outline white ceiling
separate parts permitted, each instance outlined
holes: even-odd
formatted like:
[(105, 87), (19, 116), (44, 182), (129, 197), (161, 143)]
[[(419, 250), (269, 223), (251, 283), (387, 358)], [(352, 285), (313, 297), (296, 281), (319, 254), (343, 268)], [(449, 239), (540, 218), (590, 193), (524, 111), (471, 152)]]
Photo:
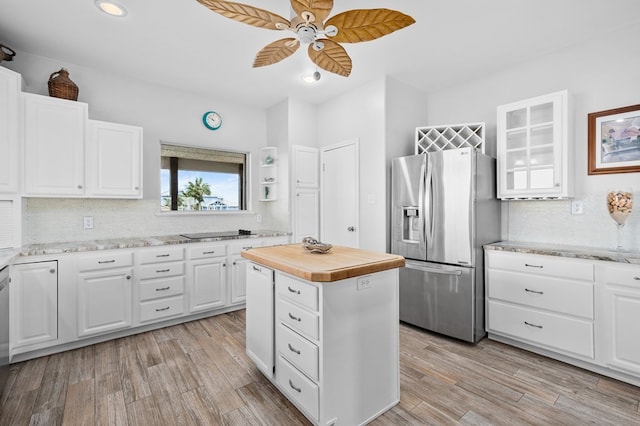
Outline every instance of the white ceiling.
[[(343, 44), (353, 61), (353, 72), (347, 79), (321, 70), (322, 78), (315, 86), (304, 85), (299, 78), (302, 71), (315, 69), (303, 49), (278, 64), (255, 69), (251, 67), (255, 55), (265, 44), (290, 35), (280, 32), (252, 27), (215, 14), (194, 0), (118, 0), (129, 12), (125, 18), (112, 18), (99, 11), (92, 0), (0, 0), (0, 43), (17, 50), (132, 78), (158, 83), (220, 99), (226, 99), (265, 108), (289, 96), (315, 104), (387, 74), (429, 93), (461, 83), (563, 48), (597, 38), (602, 33), (640, 22), (640, 0), (336, 0), (331, 15), (349, 9), (381, 7), (398, 10), (414, 17), (417, 23), (380, 39), (358, 44)], [(285, 17), (291, 17), (288, 0), (241, 0), (241, 2), (266, 9)], [(630, 54), (637, 55), (637, 40), (620, 40), (630, 45)], [(594, 52), (594, 62), (604, 59), (604, 52)], [(624, 61), (604, 62), (623, 66)]]

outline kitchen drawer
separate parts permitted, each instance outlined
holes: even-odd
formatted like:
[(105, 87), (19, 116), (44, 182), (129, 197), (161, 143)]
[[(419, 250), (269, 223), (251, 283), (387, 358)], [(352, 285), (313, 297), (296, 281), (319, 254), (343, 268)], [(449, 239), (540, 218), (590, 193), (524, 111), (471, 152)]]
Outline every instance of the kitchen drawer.
[(140, 300), (142, 301), (156, 299), (184, 294), (184, 276), (177, 276), (164, 279), (150, 280), (143, 281), (139, 283), (140, 295)]
[(279, 321), (287, 325), (291, 328), (302, 333), (310, 338), (317, 340), (319, 335), (318, 329), (319, 323), (317, 315), (286, 301), (279, 297), (277, 299), (277, 311)]
[(223, 244), (219, 244), (215, 245), (199, 245), (195, 247), (191, 247), (187, 248), (189, 255), (190, 259), (195, 260), (195, 259), (210, 258), (215, 257), (226, 256), (226, 246)]
[(184, 299), (182, 295), (177, 297), (169, 298), (140, 303), (140, 321), (142, 322), (151, 321), (173, 316), (184, 314)]
[(125, 251), (126, 252), (115, 252), (86, 255), (79, 255), (78, 262), (78, 267), (80, 272), (117, 268), (130, 266), (133, 265), (133, 253)]
[(279, 385), (300, 408), (317, 421), (319, 412), (319, 390), (318, 386), (306, 377), (292, 365), (282, 357), (278, 357), (276, 369), (277, 380)]
[(487, 292), (489, 298), (525, 305), (530, 307), (553, 311), (564, 314), (583, 317), (589, 319), (594, 319), (594, 285), (591, 283), (547, 277), (542, 277), (538, 275), (525, 274), (502, 270), (488, 269)]
[(262, 246), (262, 240), (258, 239), (248, 239), (244, 240), (231, 243), (229, 245), (230, 254), (239, 254), (243, 251), (253, 248), (260, 247)]
[(314, 311), (318, 311), (318, 288), (312, 285), (282, 274), (277, 273), (276, 284), (276, 288), (277, 294)]
[(303, 337), (280, 323), (278, 327), (277, 349), (279, 353), (309, 377), (314, 380), (318, 380), (318, 365), (319, 360), (318, 353), (318, 346)]
[(605, 281), (607, 284), (611, 284), (634, 288), (640, 290), (640, 265), (635, 266), (607, 266), (605, 269)]
[(507, 252), (500, 252), (488, 250), (487, 262), (486, 267), (492, 269), (501, 269), (538, 275), (543, 275), (561, 278), (565, 278), (593, 282), (594, 280), (594, 264), (586, 260), (582, 260), (570, 259), (562, 257), (527, 254)]
[(169, 262), (171, 263), (156, 264), (146, 265), (140, 266), (140, 279), (148, 279), (165, 277), (172, 276), (183, 275), (185, 270), (184, 262)]
[(154, 249), (149, 249), (141, 250), (139, 254), (141, 264), (148, 264), (155, 263), (176, 261), (184, 259), (184, 251), (182, 247), (173, 247), (167, 246), (162, 248)]
[(516, 339), (546, 346), (552, 350), (558, 350), (594, 359), (594, 339), (593, 322), (575, 319), (522, 307), (506, 304), (496, 301), (489, 301), (488, 306), (487, 325), (488, 331), (507, 335)]

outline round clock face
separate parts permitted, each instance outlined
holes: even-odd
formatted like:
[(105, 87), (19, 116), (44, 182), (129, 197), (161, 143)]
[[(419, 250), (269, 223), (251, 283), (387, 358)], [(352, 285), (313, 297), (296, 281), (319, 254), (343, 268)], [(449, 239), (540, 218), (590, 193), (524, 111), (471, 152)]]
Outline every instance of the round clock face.
[(203, 114), (203, 123), (208, 129), (212, 130), (216, 130), (221, 127), (222, 121), (221, 116), (217, 113), (213, 111), (209, 111)]

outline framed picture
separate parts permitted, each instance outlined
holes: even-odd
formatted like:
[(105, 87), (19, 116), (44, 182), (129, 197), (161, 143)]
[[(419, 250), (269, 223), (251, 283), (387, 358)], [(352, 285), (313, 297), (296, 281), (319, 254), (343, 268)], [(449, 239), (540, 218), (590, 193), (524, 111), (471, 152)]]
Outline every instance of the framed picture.
[(588, 175), (620, 173), (629, 173), (640, 172), (640, 105), (624, 107), (588, 114)]

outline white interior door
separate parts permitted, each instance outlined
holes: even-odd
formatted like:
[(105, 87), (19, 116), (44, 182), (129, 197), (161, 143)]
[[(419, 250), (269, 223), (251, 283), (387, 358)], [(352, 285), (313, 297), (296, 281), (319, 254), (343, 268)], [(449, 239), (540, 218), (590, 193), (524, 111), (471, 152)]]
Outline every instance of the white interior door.
[(358, 139), (323, 148), (321, 152), (321, 241), (331, 244), (359, 248), (359, 190)]

